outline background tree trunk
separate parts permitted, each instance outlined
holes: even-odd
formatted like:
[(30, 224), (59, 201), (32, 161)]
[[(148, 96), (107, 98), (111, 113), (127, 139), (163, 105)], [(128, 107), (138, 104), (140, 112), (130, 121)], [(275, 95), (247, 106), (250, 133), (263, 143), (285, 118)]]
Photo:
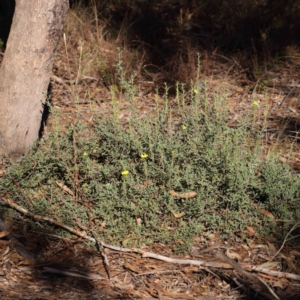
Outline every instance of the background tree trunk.
[(61, 34), (67, 11), (69, 4), (69, 0), (17, 0), (12, 24), (3, 61), (0, 70), (0, 156), (7, 155), (14, 159), (27, 152), (38, 137), (42, 116), (43, 106), (46, 96), (53, 65), (54, 56)]

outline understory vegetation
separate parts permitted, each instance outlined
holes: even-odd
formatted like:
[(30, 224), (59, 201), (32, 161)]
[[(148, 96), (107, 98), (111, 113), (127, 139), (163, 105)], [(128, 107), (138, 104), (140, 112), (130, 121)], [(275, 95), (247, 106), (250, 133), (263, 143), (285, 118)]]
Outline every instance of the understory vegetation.
[[(118, 102), (112, 97), (113, 114), (111, 118), (96, 116), (93, 124), (85, 125), (80, 121), (64, 130), (57, 128), (48, 136), (42, 139), (29, 156), (9, 168), (7, 175), (1, 180), (0, 187), (1, 194), (33, 213), (54, 219), (66, 225), (95, 234), (103, 241), (128, 247), (157, 242), (172, 244), (175, 251), (189, 248), (196, 237), (218, 235), (225, 239), (230, 237), (245, 238), (250, 235), (271, 237), (280, 242), (300, 217), (300, 203), (299, 199), (300, 183), (298, 176), (291, 174), (289, 166), (279, 161), (279, 157), (274, 154), (264, 155), (260, 143), (260, 131), (251, 125), (257, 111), (254, 103), (252, 115), (234, 128), (228, 125), (229, 117), (225, 99), (216, 92), (210, 99), (206, 96), (205, 84), (198, 84), (187, 94), (179, 84), (176, 100), (176, 117), (166, 102), (147, 118), (140, 120), (134, 98), (130, 98), (131, 119), (124, 125), (119, 120)], [(61, 231), (50, 226), (43, 225), (44, 230)], [(132, 92), (127, 92), (128, 98)], [(38, 226), (32, 221), (32, 226)]]
[[(265, 149), (261, 138), (264, 128), (256, 126), (258, 101), (254, 101), (251, 113), (247, 113), (237, 125), (230, 125), (228, 101), (221, 91), (208, 89), (201, 75), (198, 50), (217, 52), (218, 44), (223, 54), (227, 51), (235, 53), (226, 76), (237, 70), (252, 80), (253, 90), (259, 89), (266, 74), (266, 64), (259, 65), (269, 55), (285, 56), (285, 45), (275, 47), (287, 25), (298, 25), (298, 19), (283, 23), (276, 17), (280, 7), (274, 5), (269, 19), (264, 17), (271, 2), (238, 1), (238, 8), (233, 15), (231, 1), (225, 3), (217, 22), (211, 27), (211, 20), (216, 18), (216, 11), (209, 1), (196, 1), (203, 9), (184, 1), (167, 10), (170, 1), (129, 1), (125, 6), (124, 1), (106, 2), (99, 1), (88, 8), (77, 6), (69, 14), (54, 71), (73, 93), (70, 102), (75, 106), (84, 98), (92, 107), (95, 100), (87, 89), (79, 95), (81, 79), (87, 80), (101, 78), (102, 88), (110, 92), (111, 116), (93, 113), (93, 122), (78, 121), (64, 128), (60, 125), (60, 115), (54, 105), (49, 104), (49, 110), (57, 125), (35, 145), (30, 154), (9, 167), (0, 181), (0, 195), (37, 215), (50, 218), (112, 244), (138, 248), (144, 244), (161, 243), (172, 245), (174, 251), (184, 251), (191, 247), (195, 238), (211, 239), (215, 237), (243, 239), (254, 238), (283, 242), (291, 228), (300, 221), (300, 175), (292, 174), (290, 166), (281, 160), (279, 154)], [(156, 93), (157, 101), (155, 109), (142, 119), (137, 108), (139, 85), (150, 82), (161, 84)], [(32, 228), (65, 236), (71, 233), (50, 223), (35, 220), (26, 216)], [(120, 116), (120, 102), (125, 99), (131, 104), (127, 107), (130, 117), (126, 123)], [(289, 0), (290, 13), (286, 10), (283, 16), (294, 16), (300, 7)], [(5, 219), (18, 219), (18, 212), (5, 208), (3, 215)], [(256, 16), (258, 22), (249, 36), (246, 14), (251, 20)], [(293, 242), (299, 234), (299, 230), (293, 230), (289, 236)], [(250, 12), (247, 5), (253, 6)], [(234, 31), (238, 28), (246, 31)]]

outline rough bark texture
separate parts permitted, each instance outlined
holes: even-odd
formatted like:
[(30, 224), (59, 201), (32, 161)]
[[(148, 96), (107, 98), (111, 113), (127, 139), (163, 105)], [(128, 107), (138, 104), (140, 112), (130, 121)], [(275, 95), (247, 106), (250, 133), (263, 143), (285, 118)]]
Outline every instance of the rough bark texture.
[(53, 65), (54, 56), (61, 34), (69, 3), (69, 0), (17, 0), (12, 24), (6, 50), (0, 71), (0, 157), (6, 155), (12, 158), (16, 158), (27, 152), (38, 137), (42, 116), (43, 106), (46, 96)]

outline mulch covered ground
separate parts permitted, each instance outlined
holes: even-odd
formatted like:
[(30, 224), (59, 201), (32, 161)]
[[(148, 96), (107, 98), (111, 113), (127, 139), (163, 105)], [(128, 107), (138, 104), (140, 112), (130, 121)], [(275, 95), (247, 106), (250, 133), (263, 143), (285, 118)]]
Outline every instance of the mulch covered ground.
[[(45, 234), (31, 231), (29, 225), (33, 219), (20, 213), (20, 218), (13, 224), (2, 223), (0, 227), (0, 299), (203, 299), (207, 300), (218, 299), (300, 299), (300, 246), (293, 246), (288, 243), (280, 244), (273, 240), (266, 240), (256, 235), (248, 228), (248, 242), (234, 238), (223, 242), (215, 235), (204, 235), (196, 238), (192, 250), (185, 256), (176, 256), (167, 245), (157, 244), (139, 249), (126, 249), (103, 244), (90, 233), (89, 240), (94, 241), (95, 251), (86, 246), (87, 236), (79, 236), (72, 239), (61, 238), (53, 233)], [(270, 111), (267, 117), (268, 125), (264, 133), (265, 147), (279, 147), (283, 148), (281, 160), (290, 162), (294, 173), (300, 171), (300, 156), (298, 139), (300, 103), (299, 101), (300, 85), (298, 66), (290, 63), (283, 64), (279, 67), (266, 71), (257, 82), (250, 82), (242, 69), (232, 60), (228, 59), (223, 61), (212, 56), (207, 56), (203, 62), (205, 67), (203, 77), (208, 95), (215, 93), (217, 88), (220, 94), (228, 98), (231, 115), (231, 123), (233, 127), (246, 111), (253, 110), (253, 101), (257, 101), (258, 125), (265, 121), (265, 112)], [(57, 64), (57, 71), (52, 80), (52, 104), (61, 113), (59, 127), (78, 119), (93, 122), (92, 112), (100, 112), (109, 114), (111, 103), (110, 92), (101, 84), (101, 79), (81, 77), (74, 91), (80, 95), (79, 100), (75, 102), (72, 97), (73, 91), (67, 73)], [(142, 117), (155, 109), (155, 84), (149, 81), (140, 83), (141, 89), (137, 99), (138, 106)], [(129, 104), (118, 94), (121, 107), (120, 118), (125, 122), (130, 117), (126, 108)], [(51, 115), (43, 133), (48, 134), (57, 123)], [(43, 227), (41, 220), (35, 219), (37, 226)], [(291, 141), (295, 142), (290, 155)], [(282, 138), (277, 139), (279, 131)]]
[(285, 246), (281, 250), (279, 244), (273, 244), (266, 241), (248, 243), (238, 242), (233, 239), (222, 243), (217, 237), (211, 235), (210, 240), (202, 237), (195, 239), (193, 247), (189, 254), (183, 257), (178, 257), (173, 254), (169, 247), (159, 244), (139, 249), (118, 248), (106, 244), (98, 250), (91, 251), (84, 244), (85, 239), (80, 238), (70, 240), (50, 235), (41, 235), (37, 232), (26, 232), (26, 226), (22, 229), (18, 227), (12, 226), (14, 236), (18, 238), (19, 243), (12, 237), (8, 239), (2, 239), (0, 244), (1, 262), (0, 277), (1, 299), (300, 299), (300, 279), (299, 270), (300, 247)]

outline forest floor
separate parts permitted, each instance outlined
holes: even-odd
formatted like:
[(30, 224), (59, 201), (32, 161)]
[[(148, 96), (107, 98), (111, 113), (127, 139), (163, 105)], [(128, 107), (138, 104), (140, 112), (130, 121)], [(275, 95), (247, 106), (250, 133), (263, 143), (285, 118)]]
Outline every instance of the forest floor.
[[(261, 238), (249, 238), (247, 243), (233, 237), (225, 241), (214, 235), (207, 237), (200, 236), (194, 240), (194, 244), (190, 252), (183, 256), (174, 255), (171, 248), (160, 243), (138, 249), (118, 248), (98, 243), (99, 251), (92, 251), (85, 244), (85, 239), (81, 237), (69, 239), (51, 234), (47, 235), (37, 232), (27, 231), (27, 225), (15, 224), (2, 224), (0, 244), (0, 290), (1, 299), (176, 299), (201, 299), (205, 300), (222, 299), (300, 299), (300, 246), (278, 243)], [(205, 93), (212, 94), (217, 92), (227, 99), (230, 109), (230, 125), (235, 126), (245, 113), (253, 110), (253, 102), (257, 107), (256, 125), (261, 126), (265, 123), (262, 139), (266, 152), (271, 149), (280, 153), (280, 160), (291, 165), (293, 173), (300, 173), (299, 131), (300, 121), (300, 87), (299, 64), (281, 61), (277, 66), (264, 67), (258, 80), (252, 81), (247, 78), (246, 73), (233, 58), (206, 53), (201, 60), (201, 81), (205, 86)], [(111, 89), (104, 85), (101, 78), (82, 76), (68, 70), (67, 63), (58, 56), (55, 66), (55, 72), (51, 79), (51, 104), (59, 114), (59, 123), (51, 113), (44, 127), (44, 136), (52, 131), (55, 126), (64, 127), (79, 120), (92, 124), (94, 113), (102, 112), (107, 117), (111, 116)], [(141, 79), (138, 83), (139, 90), (135, 100), (142, 119), (155, 109), (157, 102), (163, 103), (163, 96), (156, 92), (156, 80)], [(117, 92), (120, 109), (119, 119), (126, 124), (131, 114), (127, 109), (129, 104), (122, 94)], [(169, 95), (169, 104), (171, 108), (175, 100), (175, 96)], [(11, 226), (12, 236), (8, 236), (5, 226)], [(70, 84), (76, 80), (75, 86)]]
[[(0, 282), (2, 299), (194, 299), (253, 299), (259, 291), (259, 299), (300, 299), (299, 267), (300, 248), (295, 246), (275, 244), (265, 240), (258, 241), (254, 239), (249, 243), (233, 240), (222, 241), (216, 236), (212, 236), (207, 240), (200, 236), (195, 240), (191, 252), (183, 257), (175, 257), (166, 245), (157, 244), (130, 252), (122, 250), (105, 248), (98, 252), (91, 251), (84, 244), (84, 239), (79, 238), (70, 240), (51, 235), (45, 236), (38, 233), (26, 232), (26, 229), (13, 224), (12, 231), (14, 235), (28, 251), (38, 257), (38, 264), (24, 258), (13, 247), (15, 241), (1, 239), (0, 249), (1, 255), (1, 267)], [(212, 55), (206, 58), (207, 72), (201, 79), (207, 86), (207, 91), (213, 93), (217, 90), (229, 100), (232, 127), (236, 123), (246, 110), (252, 110), (254, 100), (259, 102), (257, 124), (267, 120), (267, 129), (264, 133), (265, 148), (272, 147), (281, 153), (281, 159), (290, 163), (294, 172), (300, 172), (300, 155), (297, 135), (299, 124), (299, 101), (300, 81), (297, 66), (288, 64), (266, 71), (264, 75), (269, 82), (259, 89), (259, 82), (249, 82), (241, 72), (230, 73), (235, 63), (218, 61)], [(51, 99), (53, 106), (60, 112), (60, 121), (58, 125), (50, 114), (45, 130), (45, 135), (55, 126), (63, 126), (80, 119), (92, 122), (92, 114), (96, 111), (109, 114), (111, 104), (110, 91), (101, 84), (100, 78), (80, 78), (76, 89), (79, 99), (76, 104), (71, 100), (73, 91), (68, 81), (64, 79), (65, 71), (57, 64), (57, 72), (52, 78), (52, 90)], [(140, 82), (141, 92), (137, 100), (140, 115), (145, 117), (154, 108), (156, 100), (154, 83)], [(121, 109), (119, 117), (128, 120), (127, 102), (120, 93), (119, 98)], [(165, 256), (157, 259), (147, 257), (149, 252)], [(183, 264), (179, 264), (176, 259), (190, 260)], [(94, 100), (92, 113), (90, 109), (90, 99)], [(227, 259), (220, 255), (219, 251), (225, 251)], [(89, 102), (85, 99), (87, 89), (89, 93)], [(166, 261), (168, 256), (174, 258), (170, 262)], [(256, 273), (248, 272), (257, 268)], [(173, 105), (171, 95), (169, 104)], [(104, 258), (109, 261), (104, 264)]]

